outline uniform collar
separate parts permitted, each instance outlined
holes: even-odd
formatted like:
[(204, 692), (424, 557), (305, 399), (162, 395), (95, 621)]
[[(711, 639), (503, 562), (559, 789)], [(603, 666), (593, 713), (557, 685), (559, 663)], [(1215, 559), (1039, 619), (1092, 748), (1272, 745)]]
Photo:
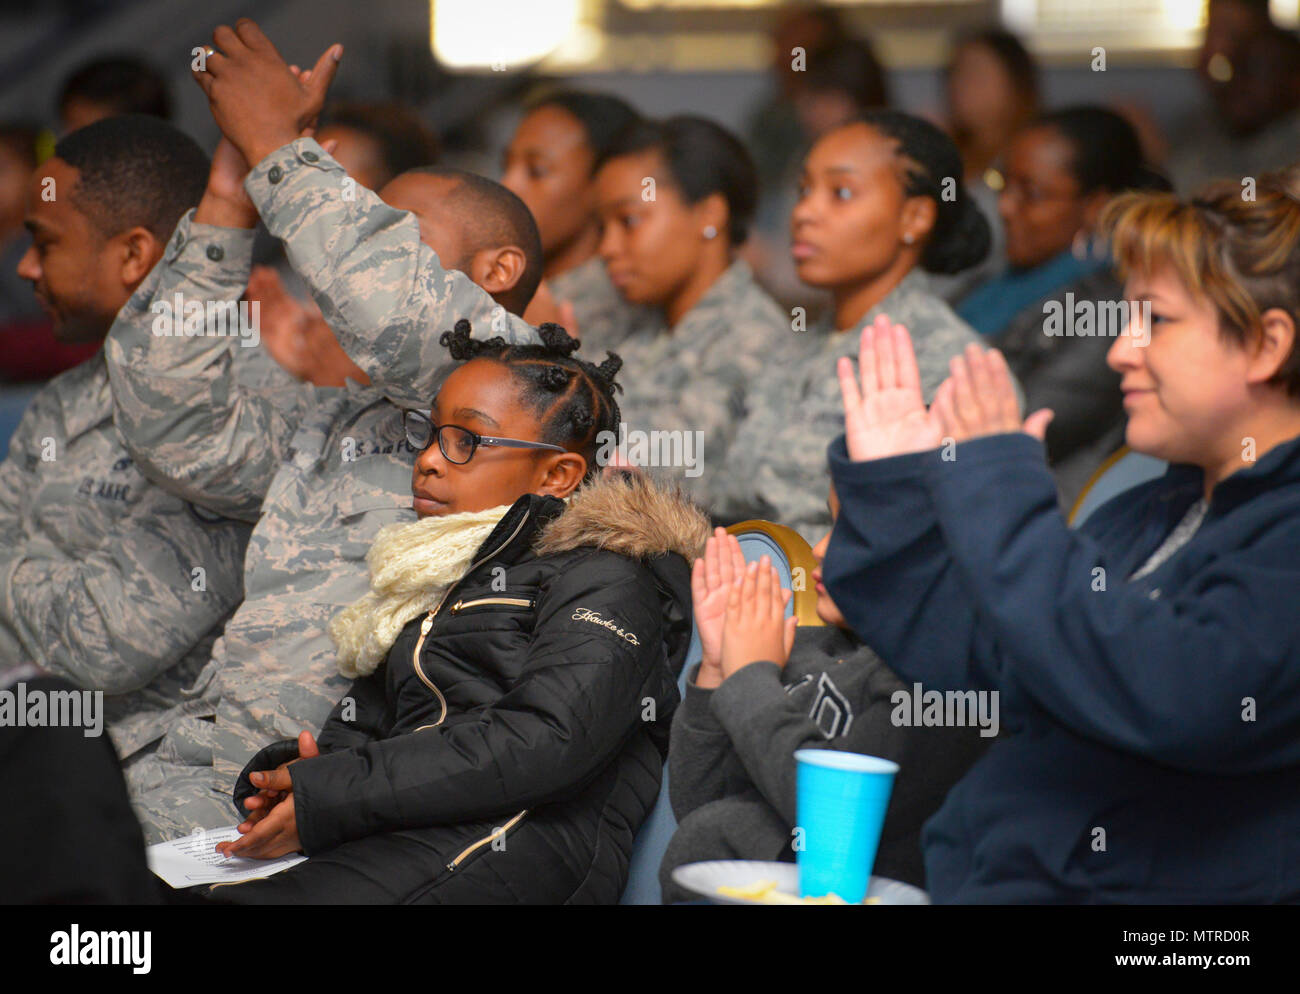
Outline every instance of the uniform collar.
[(834, 329), (835, 332), (852, 332), (860, 334), (863, 328), (873, 323), (878, 315), (883, 314), (901, 313), (905, 308), (903, 302), (921, 295), (933, 295), (932, 284), (927, 274), (918, 266), (910, 270), (897, 285), (892, 288), (880, 302), (873, 307), (852, 327), (845, 329)]
[(716, 328), (720, 317), (734, 307), (734, 301), (749, 290), (755, 283), (752, 271), (744, 260), (736, 259), (724, 272), (692, 308), (686, 313), (672, 330), (675, 335), (690, 334), (691, 327), (701, 324), (709, 328)]

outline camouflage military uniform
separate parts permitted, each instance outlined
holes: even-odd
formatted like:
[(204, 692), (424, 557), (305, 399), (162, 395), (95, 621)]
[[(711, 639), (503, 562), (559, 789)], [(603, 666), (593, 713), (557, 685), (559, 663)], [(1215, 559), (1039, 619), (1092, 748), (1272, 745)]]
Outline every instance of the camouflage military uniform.
[(582, 341), (580, 356), (597, 363), (603, 360), (607, 351), (618, 351), (622, 342), (640, 326), (662, 324), (652, 309), (629, 304), (618, 293), (610, 281), (603, 261), (597, 256), (584, 263), (547, 280), (556, 302), (569, 301), (575, 310), (576, 334)]
[(245, 600), (213, 648), (208, 695), (215, 721), (179, 721), (130, 787), (150, 841), (231, 823), (230, 788), (245, 763), (267, 742), (319, 728), (349, 684), (338, 674), (327, 622), (368, 590), (367, 551), (382, 526), (414, 520), (410, 490), (414, 451), (404, 440), (400, 407), (428, 409), (448, 356), (437, 337), (462, 316), (471, 320), (476, 335), (536, 342), (535, 330), (501, 308), (462, 273), (442, 269), (435, 253), (421, 242), (415, 216), (394, 210), (362, 186), (348, 187), (343, 169), (313, 141), (304, 138), (273, 153), (251, 173), (245, 184), (270, 232), (284, 241), (289, 259), (309, 287), (342, 347), (371, 377), (370, 387), (306, 388), (304, 406), (290, 413), (275, 408), (254, 391), (232, 389), (229, 378), (233, 342), (216, 337), (158, 338), (150, 334), (150, 302), (176, 293), (237, 300), (248, 278), (253, 231), (206, 226), (183, 218), (163, 260), (120, 314), (106, 345), (118, 424), (145, 471), (178, 494), (221, 513), (256, 521), (245, 562)]
[(108, 373), (102, 353), (53, 379), (35, 396), (10, 443), (8, 458), (0, 466), (0, 534), (3, 538), (0, 592), (0, 657), (8, 662), (30, 661), (87, 689), (103, 691), (107, 730), (120, 757), (127, 761), (162, 735), (167, 724), (203, 706), (191, 689), (223, 621), (239, 602), (248, 525), (198, 509), (149, 482), (128, 453), (114, 425)]
[(722, 468), (737, 427), (748, 414), (750, 388), (772, 357), (803, 346), (803, 339), (792, 330), (790, 317), (758, 286), (747, 263), (735, 261), (690, 311), (670, 330), (661, 319), (656, 327), (640, 327), (623, 341), (617, 351), (626, 362), (619, 403), (628, 431), (682, 431), (702, 433), (703, 451), (700, 476), (689, 477), (681, 466), (663, 467), (651, 474), (681, 483), (690, 494), (703, 502)]
[(826, 504), (830, 481), (826, 455), (827, 445), (843, 431), (843, 405), (835, 366), (842, 355), (857, 360), (861, 330), (881, 313), (907, 327), (914, 343), (923, 392), (927, 402), (948, 374), (948, 360), (981, 338), (929, 289), (928, 277), (915, 268), (850, 331), (809, 331), (808, 349), (792, 355), (773, 354), (751, 394), (762, 399), (739, 429), (724, 472), (710, 476), (713, 511), (729, 520), (758, 516), (796, 528), (811, 544), (819, 540), (831, 525)]

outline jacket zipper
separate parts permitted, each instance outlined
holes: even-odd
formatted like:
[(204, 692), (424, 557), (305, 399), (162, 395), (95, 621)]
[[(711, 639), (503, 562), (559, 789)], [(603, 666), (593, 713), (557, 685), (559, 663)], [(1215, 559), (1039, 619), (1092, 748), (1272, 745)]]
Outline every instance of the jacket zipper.
[[(413, 652), (413, 666), (418, 677), (435, 695), (440, 703), (441, 711), (439, 719), (434, 723), (417, 727), (415, 731), (438, 727), (447, 717), (448, 710), (445, 697), (432, 681), (425, 674), (420, 663), (420, 655), (425, 639), (432, 627), (435, 618), (452, 591), (459, 585), (459, 581), (446, 591), (434, 609), (430, 611), (422, 623), (419, 637)], [(527, 512), (511, 534), (493, 551), (470, 565), (463, 576), (469, 576), (478, 566), (494, 557), (511, 543), (531, 516), (531, 512)]]
[(454, 858), (446, 864), (446, 870), (454, 872), (467, 857), (474, 852), (498, 837), (505, 837), (509, 830), (521, 821), (527, 813), (527, 808), (517, 813), (503, 826), (492, 833), (476, 841), (464, 849)]
[(524, 598), (498, 597), (496, 598), (480, 598), (467, 601), (459, 600), (450, 608), (449, 613), (454, 615), (464, 609), (488, 604), (505, 605), (524, 607), (533, 607), (533, 599)]
[(447, 714), (447, 706), (445, 698), (439, 689), (425, 675), (420, 665), (419, 658), (425, 639), (433, 624), (435, 617), (442, 605), (441, 601), (433, 610), (428, 613), (421, 626), (420, 634), (413, 652), (413, 661), (415, 670), (420, 679), (436, 695), (441, 707), (440, 718), (434, 723), (417, 727), (415, 731), (436, 727), (444, 721)]

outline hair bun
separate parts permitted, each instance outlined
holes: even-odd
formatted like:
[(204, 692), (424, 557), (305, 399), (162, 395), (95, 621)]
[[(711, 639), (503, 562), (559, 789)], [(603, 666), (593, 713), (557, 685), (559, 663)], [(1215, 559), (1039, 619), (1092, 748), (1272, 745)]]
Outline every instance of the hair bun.
[(541, 366), (538, 374), (540, 386), (552, 392), (561, 392), (567, 387), (571, 379), (570, 371), (558, 366)]
[(467, 319), (462, 318), (455, 322), (454, 330), (442, 332), (439, 341), (442, 346), (449, 349), (453, 359), (460, 360), (470, 358), (473, 352), (472, 326)]
[(991, 245), (992, 235), (987, 218), (966, 191), (959, 187), (957, 200), (949, 208), (945, 218), (944, 203), (940, 203), (940, 214), (921, 258), (921, 266), (929, 272), (944, 275), (954, 274), (983, 262), (987, 256)]
[(622, 390), (621, 384), (615, 383), (615, 377), (624, 365), (623, 358), (612, 352), (607, 352), (607, 358), (596, 367), (596, 371), (608, 386), (613, 390)]
[(555, 322), (546, 322), (537, 327), (537, 332), (547, 350), (559, 353), (567, 357), (580, 348), (580, 341), (572, 337), (565, 328)]

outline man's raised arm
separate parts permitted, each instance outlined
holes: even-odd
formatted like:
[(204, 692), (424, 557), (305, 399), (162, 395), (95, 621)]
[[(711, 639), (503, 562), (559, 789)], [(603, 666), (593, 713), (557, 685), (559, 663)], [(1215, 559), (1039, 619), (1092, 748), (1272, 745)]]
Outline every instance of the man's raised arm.
[(263, 497), (288, 451), (299, 413), (315, 394), (309, 388), (297, 391), (294, 405), (239, 386), (232, 370), (236, 349), (257, 346), (256, 325), (244, 328), (237, 305), (247, 285), (256, 215), (239, 187), (245, 168), (235, 148), (223, 142), (215, 155), (208, 188), (198, 209), (181, 219), (162, 259), (121, 310), (106, 340), (105, 354), (112, 386), (115, 421), (127, 447), (145, 475), (174, 494), (223, 515), (256, 522)]
[(291, 69), (254, 22), (242, 18), (233, 28), (221, 26), (213, 33), (215, 52), (195, 78), (207, 96), (216, 124), (252, 167), (244, 186), (268, 230), (283, 241), (291, 264), (308, 286), (345, 352), (367, 373), (373, 385), (399, 404), (426, 407), (435, 391), (436, 373), (447, 360), (439, 344), (440, 333), (468, 318), (477, 337), (500, 336), (511, 342), (538, 342), (534, 328), (508, 312), (464, 273), (444, 268), (435, 251), (421, 241), (419, 223), (413, 214), (387, 206), (377, 194), (357, 184), (317, 142), (299, 136), (313, 127), (342, 54), (342, 45), (331, 46), (306, 73)]

